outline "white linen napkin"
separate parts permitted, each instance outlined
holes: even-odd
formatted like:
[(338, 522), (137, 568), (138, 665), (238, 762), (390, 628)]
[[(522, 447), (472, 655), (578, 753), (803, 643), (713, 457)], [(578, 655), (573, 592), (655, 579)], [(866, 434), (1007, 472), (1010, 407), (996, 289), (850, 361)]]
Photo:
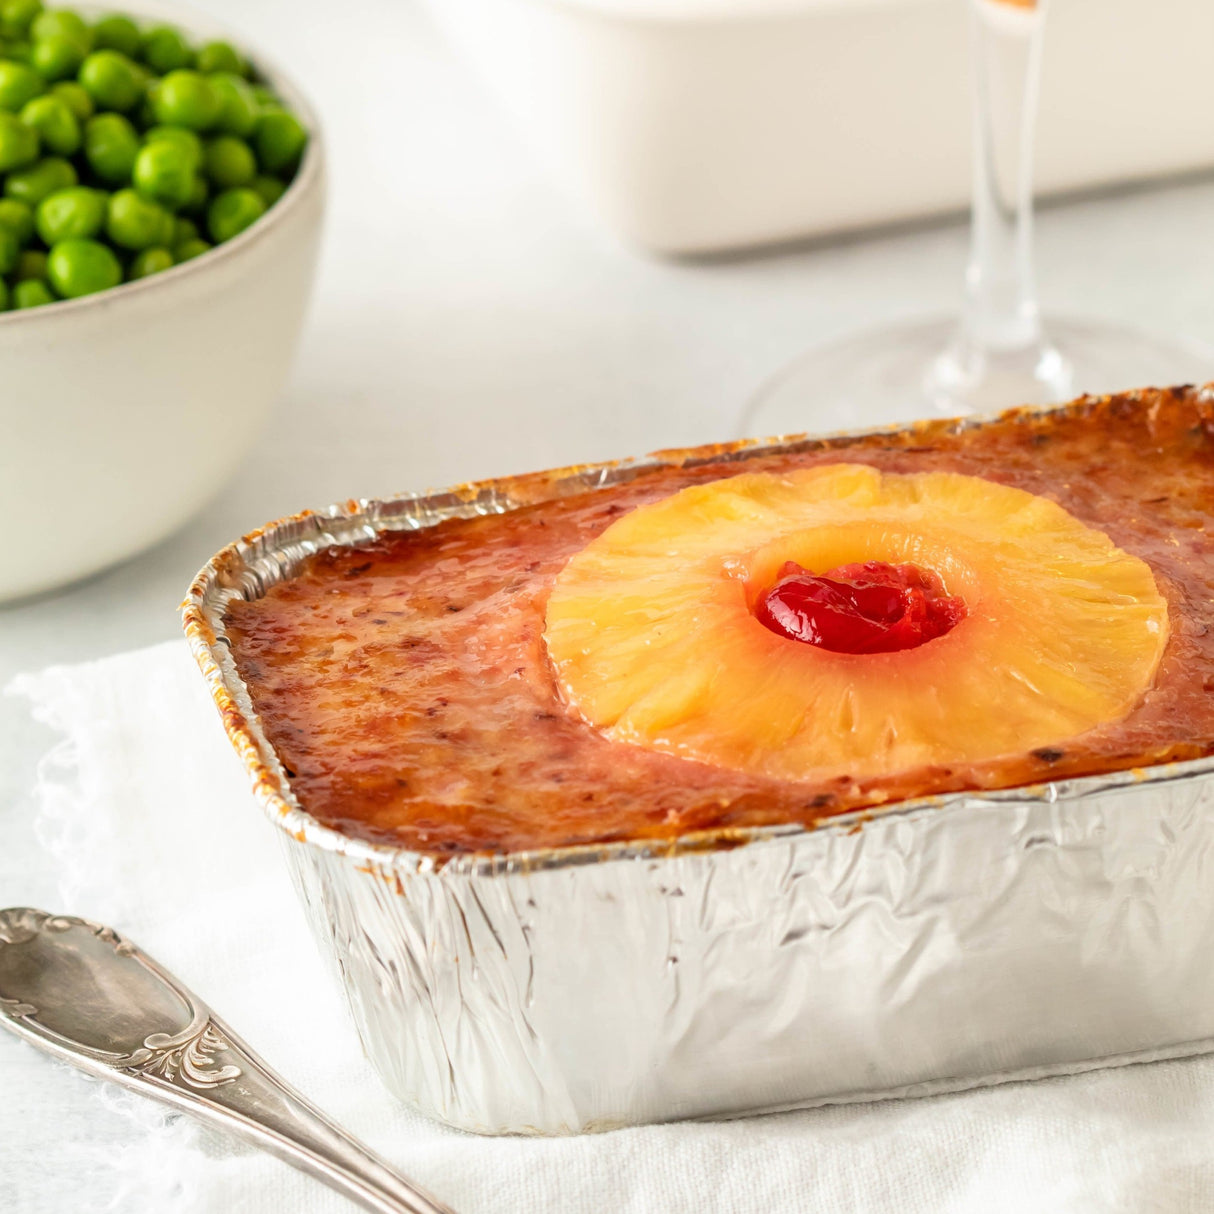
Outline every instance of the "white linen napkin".
[[(96, 662), (19, 677), (8, 690), (29, 698), (34, 713), (65, 736), (42, 763), (35, 793), (40, 831), (60, 873), (61, 904), (47, 908), (112, 923), (178, 974), (290, 1081), (343, 1124), (462, 1214), (749, 1214), (907, 1212), (1196, 1214), (1214, 1206), (1214, 1057), (1159, 1063), (920, 1100), (843, 1107), (717, 1123), (685, 1123), (562, 1139), (481, 1138), (442, 1128), (399, 1106), (362, 1056), (352, 1024), (315, 950), (277, 850), (272, 828), (255, 803), (184, 643), (174, 642)], [(159, 1214), (340, 1214), (354, 1208), (309, 1179), (138, 1097), (52, 1071), (26, 1044), (0, 1033), (0, 1213)], [(54, 1157), (74, 1180), (71, 1207), (39, 1203), (41, 1161), (31, 1157), (39, 1126), (60, 1125), (72, 1138)]]

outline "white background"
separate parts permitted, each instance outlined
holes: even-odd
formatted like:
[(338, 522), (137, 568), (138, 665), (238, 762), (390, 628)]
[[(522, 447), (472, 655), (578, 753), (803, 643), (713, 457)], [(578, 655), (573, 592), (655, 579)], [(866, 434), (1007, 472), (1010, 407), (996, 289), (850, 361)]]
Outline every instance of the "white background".
[[(949, 309), (957, 305), (967, 239), (957, 221), (753, 256), (696, 263), (655, 262), (617, 244), (549, 187), (491, 104), (410, 0), (209, 0), (204, 6), (267, 49), (311, 96), (325, 123), (331, 170), (330, 209), (317, 293), (292, 379), (263, 440), (228, 489), (190, 526), (137, 560), (58, 595), (0, 611), (0, 686), (16, 671), (98, 656), (175, 636), (176, 606), (192, 574), (220, 545), (272, 517), (337, 500), (731, 437), (741, 405), (763, 380), (811, 343), (881, 320)], [(1038, 275), (1046, 311), (1108, 317), (1214, 341), (1214, 181), (1198, 179), (1049, 207), (1038, 219)], [(50, 739), (18, 702), (0, 698), (0, 905), (48, 902), (53, 877), (38, 865), (26, 818), (34, 763)], [(52, 1170), (54, 1144), (37, 1144)], [(5, 526), (36, 526), (33, 518), (2, 520)]]

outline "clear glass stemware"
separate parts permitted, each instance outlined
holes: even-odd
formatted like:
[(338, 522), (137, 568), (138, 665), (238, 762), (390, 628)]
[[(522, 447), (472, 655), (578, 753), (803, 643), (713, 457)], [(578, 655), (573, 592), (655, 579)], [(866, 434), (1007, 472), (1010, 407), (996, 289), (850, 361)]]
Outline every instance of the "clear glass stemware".
[(1045, 6), (993, 0), (970, 0), (972, 69), (973, 181), (970, 254), (966, 274), (963, 310), (957, 333), (937, 358), (925, 368), (924, 394), (941, 410), (952, 413), (982, 411), (1018, 400), (1059, 401), (1071, 395), (1072, 366), (1045, 337), (1036, 297), (1033, 264), (1032, 163)]
[(1042, 44), (1049, 0), (969, 0), (974, 168), (970, 248), (961, 317), (930, 318), (866, 331), (811, 350), (763, 387), (743, 413), (742, 434), (765, 435), (866, 426), (930, 416), (985, 413), (1020, 404), (1050, 404), (1083, 392), (1106, 392), (1141, 386), (1190, 382), (1214, 377), (1214, 352), (1196, 343), (1098, 322), (1042, 320), (1036, 296), (1033, 266), (1033, 153)]

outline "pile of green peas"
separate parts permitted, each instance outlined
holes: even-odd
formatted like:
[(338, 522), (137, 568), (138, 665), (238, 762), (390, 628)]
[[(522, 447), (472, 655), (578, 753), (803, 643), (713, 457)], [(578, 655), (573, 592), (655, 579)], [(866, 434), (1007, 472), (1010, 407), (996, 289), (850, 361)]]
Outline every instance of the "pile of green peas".
[(302, 123), (254, 75), (244, 57), (227, 42), (213, 41), (194, 48), (178, 30), (164, 24), (144, 28), (125, 15), (111, 15), (92, 21), (69, 9), (44, 9), (41, 0), (0, 0), (0, 310), (33, 307), (95, 293), (178, 265), (241, 233), (279, 199), (299, 166), (308, 138)]

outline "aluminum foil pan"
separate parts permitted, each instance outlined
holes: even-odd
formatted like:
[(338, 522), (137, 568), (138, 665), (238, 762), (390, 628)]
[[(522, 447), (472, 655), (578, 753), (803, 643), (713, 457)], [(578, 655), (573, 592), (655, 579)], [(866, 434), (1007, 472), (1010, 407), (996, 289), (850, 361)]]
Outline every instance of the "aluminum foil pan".
[(618, 483), (642, 467), (804, 447), (806, 441), (666, 453), (640, 463), (586, 467), (380, 501), (356, 501), (279, 522), (223, 550), (199, 574), (184, 605), (186, 633), (230, 735), (280, 836), (313, 930), (339, 976), (367, 1053), (393, 1093), (433, 1118), (480, 1133), (572, 1133), (646, 1122), (922, 1094), (1214, 1049), (1214, 763), (1211, 759), (994, 793), (954, 795), (834, 818), (822, 826), (749, 830), (722, 837), (437, 861), (430, 857), (351, 839), (320, 825), (301, 809), (252, 708), (224, 637), (223, 615), (233, 597), (257, 598), (319, 548), (362, 543), (384, 529), (410, 529)]

